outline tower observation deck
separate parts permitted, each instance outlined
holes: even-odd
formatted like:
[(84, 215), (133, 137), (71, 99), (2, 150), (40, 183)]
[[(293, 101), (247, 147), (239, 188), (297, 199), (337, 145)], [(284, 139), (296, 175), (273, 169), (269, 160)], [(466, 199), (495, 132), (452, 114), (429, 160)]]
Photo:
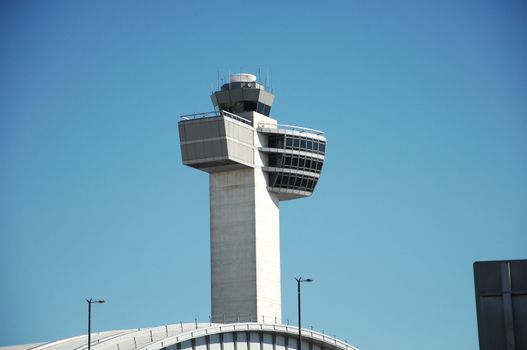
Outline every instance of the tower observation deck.
[(272, 322), (281, 323), (279, 201), (308, 197), (314, 192), (322, 170), (326, 148), (326, 139), (323, 132), (306, 128), (280, 124), (269, 115), (275, 98), (252, 74), (240, 73), (231, 76), (228, 82), (210, 96), (216, 111), (182, 116), (178, 126), (183, 164), (209, 173), (211, 257), (211, 290), (212, 322), (226, 323), (235, 322)]

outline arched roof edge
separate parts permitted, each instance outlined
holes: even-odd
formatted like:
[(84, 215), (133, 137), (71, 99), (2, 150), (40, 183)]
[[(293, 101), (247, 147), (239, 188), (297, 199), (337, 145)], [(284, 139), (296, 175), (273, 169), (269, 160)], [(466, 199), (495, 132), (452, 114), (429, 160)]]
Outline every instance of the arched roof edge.
[[(193, 330), (184, 332), (149, 344), (138, 350), (157, 350), (183, 342), (188, 340), (210, 335), (234, 332), (250, 331), (255, 332), (266, 332), (291, 336), (298, 336), (298, 327), (288, 325), (259, 323), (232, 323), (230, 324), (213, 324), (208, 327), (200, 328)], [(345, 350), (358, 350), (358, 348), (352, 345), (333, 337), (326, 335), (322, 333), (307, 329), (302, 329), (302, 338), (311, 340), (315, 342)]]

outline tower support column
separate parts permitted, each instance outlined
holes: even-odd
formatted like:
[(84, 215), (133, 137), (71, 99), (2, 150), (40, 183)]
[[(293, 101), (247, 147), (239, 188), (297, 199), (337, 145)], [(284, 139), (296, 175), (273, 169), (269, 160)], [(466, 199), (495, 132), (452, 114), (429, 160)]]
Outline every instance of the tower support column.
[(267, 191), (265, 175), (260, 169), (249, 169), (210, 173), (210, 213), (211, 235), (211, 298), (213, 322), (281, 322), (279, 234), (279, 215), (278, 200), (275, 195)]

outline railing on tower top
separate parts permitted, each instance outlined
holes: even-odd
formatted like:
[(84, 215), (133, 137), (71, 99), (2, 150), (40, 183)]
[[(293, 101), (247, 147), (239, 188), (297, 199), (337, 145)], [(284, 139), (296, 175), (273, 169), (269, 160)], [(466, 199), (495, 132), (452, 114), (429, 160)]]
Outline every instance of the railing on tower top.
[(252, 126), (252, 122), (249, 120), (232, 113), (222, 110), (220, 112), (216, 111), (200, 113), (184, 115), (183, 114), (180, 118), (182, 121), (209, 118), (213, 118), (222, 116), (230, 118), (241, 122)]
[[(252, 126), (252, 122), (247, 119), (232, 113), (222, 110), (221, 111), (217, 111), (198, 113), (193, 114), (183, 115), (179, 118), (183, 121), (209, 118), (213, 118), (222, 116), (227, 117)], [(259, 123), (257, 128), (268, 129), (283, 129), (300, 132), (301, 133), (310, 133), (318, 135), (324, 135), (324, 132), (319, 130), (297, 126), (284, 124)]]
[(324, 135), (324, 132), (319, 130), (308, 128), (298, 126), (283, 124), (258, 123), (258, 128), (267, 129), (283, 129), (295, 131), (302, 132), (312, 133), (318, 135)]

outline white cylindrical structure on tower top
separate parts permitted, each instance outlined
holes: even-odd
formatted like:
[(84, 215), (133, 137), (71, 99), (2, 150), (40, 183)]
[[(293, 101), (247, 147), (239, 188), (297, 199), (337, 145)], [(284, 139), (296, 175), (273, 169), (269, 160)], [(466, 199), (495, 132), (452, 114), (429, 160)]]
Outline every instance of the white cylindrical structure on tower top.
[(238, 82), (256, 82), (256, 78), (257, 79), (255, 75), (247, 73), (238, 73), (230, 75), (230, 81), (231, 83)]

